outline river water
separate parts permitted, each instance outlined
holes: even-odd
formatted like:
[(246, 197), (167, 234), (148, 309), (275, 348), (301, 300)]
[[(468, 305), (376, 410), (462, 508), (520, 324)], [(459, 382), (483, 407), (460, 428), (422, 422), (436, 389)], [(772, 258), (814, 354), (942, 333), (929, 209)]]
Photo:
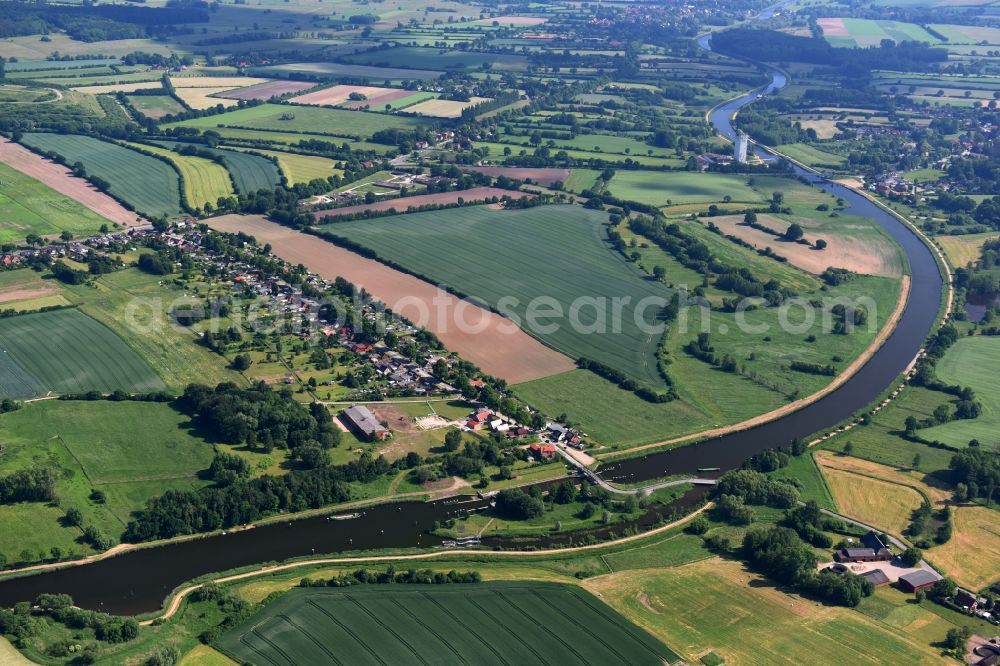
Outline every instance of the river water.
[[(465, 511), (482, 509), (486, 502), (446, 500), (426, 503), (392, 503), (365, 509), (360, 517), (348, 520), (332, 520), (322, 517), (272, 524), (242, 531), (129, 552), (100, 562), (0, 581), (0, 606), (9, 606), (18, 601), (34, 599), (41, 592), (69, 593), (80, 606), (120, 614), (138, 614), (158, 610), (167, 595), (183, 582), (208, 573), (313, 554), (440, 545), (441, 539), (430, 534), (434, 524)], [(903, 224), (855, 192), (800, 169), (798, 174), (849, 203), (848, 214), (865, 216), (878, 222), (904, 249), (912, 272), (911, 294), (898, 327), (872, 359), (848, 382), (821, 400), (779, 420), (749, 430), (602, 467), (601, 474), (612, 481), (636, 482), (673, 474), (695, 474), (699, 468), (733, 469), (753, 454), (826, 429), (864, 408), (891, 384), (913, 358), (933, 325), (942, 294), (942, 279), (930, 250)], [(741, 107), (788, 83), (782, 72), (771, 69), (772, 83), (716, 108), (709, 120), (721, 134), (733, 137), (732, 116)], [(633, 526), (648, 527), (663, 513), (668, 514), (699, 502), (705, 491), (698, 487), (673, 504), (642, 516)], [(484, 539), (484, 544), (501, 547), (541, 547), (564, 543), (573, 536), (555, 535), (531, 540)], [(599, 529), (593, 536), (599, 538), (617, 534), (629, 524)], [(698, 42), (710, 49), (708, 37)], [(761, 16), (769, 16), (775, 8), (768, 9)]]

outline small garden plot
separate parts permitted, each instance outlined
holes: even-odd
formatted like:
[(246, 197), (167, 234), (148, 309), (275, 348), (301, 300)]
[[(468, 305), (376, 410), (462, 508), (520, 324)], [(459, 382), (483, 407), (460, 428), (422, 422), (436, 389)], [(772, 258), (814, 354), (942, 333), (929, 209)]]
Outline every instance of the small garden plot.
[(459, 118), (464, 110), (483, 102), (490, 101), (488, 98), (476, 97), (472, 97), (468, 102), (437, 99), (425, 101), (414, 105), (407, 108), (406, 111), (413, 114), (432, 117), (447, 118)]
[(110, 330), (77, 310), (69, 309), (16, 316), (0, 320), (0, 346), (4, 352), (0, 357), (0, 392), (4, 397), (27, 398), (49, 393), (84, 392), (90, 390), (112, 391), (118, 389), (133, 393), (159, 390), (166, 388), (147, 363)]
[(295, 81), (270, 81), (239, 88), (223, 93), (219, 93), (218, 96), (238, 100), (266, 100), (288, 94), (302, 91), (314, 87), (314, 83)]

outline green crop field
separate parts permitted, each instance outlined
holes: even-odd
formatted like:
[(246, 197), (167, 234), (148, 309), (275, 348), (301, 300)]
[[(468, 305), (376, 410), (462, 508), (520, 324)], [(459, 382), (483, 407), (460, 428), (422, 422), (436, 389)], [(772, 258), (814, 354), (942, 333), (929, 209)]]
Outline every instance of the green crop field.
[[(554, 332), (544, 333), (525, 325), (526, 332), (574, 358), (585, 355), (622, 371), (649, 386), (664, 386), (655, 359), (660, 336), (643, 331), (636, 322), (636, 305), (645, 297), (667, 297), (666, 286), (648, 280), (605, 243), (607, 214), (569, 206), (542, 206), (523, 210), (501, 211), (481, 206), (395, 216), (373, 221), (341, 222), (323, 226), (321, 230), (345, 237), (373, 249), (380, 255), (438, 283), (442, 283), (496, 306), (506, 296), (518, 299), (504, 307), (523, 321), (530, 302), (537, 297), (553, 298), (565, 311)], [(604, 326), (596, 319), (593, 305), (580, 307), (579, 316), (582, 326), (571, 326), (570, 305), (582, 297), (596, 299), (631, 298), (622, 308), (620, 330), (615, 332), (609, 305)], [(593, 333), (592, 326), (604, 332)]]
[(747, 185), (745, 177), (726, 174), (680, 172), (668, 173), (644, 171), (618, 171), (609, 184), (608, 191), (616, 197), (656, 206), (676, 204), (722, 202), (726, 196), (732, 197), (732, 201), (757, 203), (763, 200), (762, 195)]
[[(210, 148), (199, 145), (199, 150), (208, 152), (221, 158), (225, 167), (229, 172), (237, 191), (241, 193), (249, 193), (264, 189), (271, 190), (277, 187), (281, 181), (279, 169), (273, 162), (263, 157), (246, 152), (216, 148)], [(184, 145), (177, 142), (157, 141), (156, 144), (169, 148), (179, 145)]]
[(0, 164), (0, 242), (23, 241), (27, 234), (56, 235), (63, 231), (69, 231), (75, 235), (92, 235), (98, 232), (102, 225), (111, 225), (108, 221), (76, 201), (50, 188), (46, 185), (4, 164)]
[(378, 663), (575, 664), (660, 664), (679, 660), (678, 655), (587, 592), (574, 586), (549, 583), (494, 582), (473, 584), (368, 586), (348, 588), (293, 589), (242, 625), (224, 634), (215, 646), (238, 662), (268, 663), (277, 666), (329, 663), (372, 664)]
[(821, 165), (841, 165), (847, 160), (844, 156), (834, 153), (827, 152), (808, 144), (798, 143), (796, 144), (787, 144), (777, 147), (778, 150), (789, 157), (810, 166)]
[(908, 41), (919, 41), (938, 45), (941, 41), (917, 24), (900, 22), (889, 20), (881, 20), (850, 18), (842, 18), (843, 24), (848, 32), (848, 36), (834, 35), (825, 35), (826, 40), (832, 45), (838, 47), (854, 47), (865, 48), (879, 45), (883, 39), (890, 39), (897, 42)]
[(227, 169), (223, 166), (205, 158), (194, 156), (185, 156), (163, 147), (147, 144), (127, 143), (139, 150), (148, 151), (166, 158), (176, 167), (183, 181), (185, 198), (188, 206), (193, 209), (203, 208), (206, 203), (215, 204), (219, 198), (232, 196), (235, 192)]
[(132, 95), (127, 97), (130, 103), (134, 108), (145, 116), (154, 120), (158, 120), (166, 115), (170, 115), (185, 112), (184, 107), (172, 97), (168, 95)]
[(100, 177), (109, 183), (109, 192), (127, 202), (137, 210), (151, 216), (177, 216), (181, 214), (179, 176), (168, 164), (124, 147), (87, 136), (43, 133), (26, 133), (23, 138), (24, 143), (36, 149), (61, 155), (68, 164), (82, 163), (88, 174)]
[[(985, 446), (1000, 449), (1000, 386), (996, 379), (1000, 369), (1000, 337), (977, 336), (958, 340), (937, 364), (936, 371), (938, 378), (946, 383), (970, 387), (975, 391), (975, 398), (982, 404), (982, 413), (979, 418), (970, 420), (957, 420), (938, 426), (919, 431), (922, 438), (933, 441), (937, 440), (956, 447), (965, 447), (972, 439), (977, 439)], [(949, 396), (940, 393), (942, 403), (948, 401)]]
[[(146, 500), (171, 488), (190, 489), (203, 487), (207, 482), (197, 479), (197, 473), (207, 468), (213, 456), (212, 446), (191, 434), (186, 426), (188, 417), (164, 403), (53, 400), (28, 404), (20, 410), (0, 416), (0, 436), (4, 443), (4, 455), (0, 460), (0, 474), (42, 463), (57, 468), (56, 492), (61, 502), (59, 508), (36, 502), (0, 507), (0, 531), (8, 537), (0, 541), (0, 552), (11, 562), (18, 561), (20, 551), (26, 549), (34, 555), (53, 546), (59, 546), (65, 554), (84, 549), (76, 540), (81, 528), (62, 526), (58, 520), (69, 507), (77, 507), (83, 512), (85, 525), (94, 525), (114, 540), (120, 534), (131, 512), (143, 506)], [(94, 488), (107, 494), (107, 503), (92, 502), (88, 497)]]
[(207, 130), (225, 126), (249, 129), (274, 130), (289, 132), (299, 132), (361, 139), (368, 138), (376, 131), (395, 128), (402, 129), (412, 129), (430, 126), (431, 122), (427, 119), (338, 109), (302, 106), (293, 107), (270, 104), (263, 104), (255, 107), (235, 110), (224, 114), (192, 119), (165, 125), (164, 129), (176, 127), (191, 127)]
[(528, 60), (525, 56), (487, 53), (478, 53), (461, 50), (444, 50), (433, 48), (400, 46), (343, 57), (344, 62), (371, 66), (407, 68), (430, 70), (459, 70), (476, 69), (487, 62), (495, 69), (520, 71), (527, 68)]
[(0, 347), (4, 351), (0, 361), (0, 393), (3, 397), (26, 398), (53, 392), (62, 393), (94, 390), (110, 391), (120, 389), (130, 392), (146, 392), (163, 389), (164, 385), (148, 364), (109, 329), (74, 308), (0, 319)]
[(269, 150), (253, 149), (253, 152), (275, 158), (278, 162), (278, 166), (290, 184), (307, 183), (318, 178), (327, 178), (334, 175), (343, 175), (343, 170), (335, 167), (336, 162), (328, 158)]

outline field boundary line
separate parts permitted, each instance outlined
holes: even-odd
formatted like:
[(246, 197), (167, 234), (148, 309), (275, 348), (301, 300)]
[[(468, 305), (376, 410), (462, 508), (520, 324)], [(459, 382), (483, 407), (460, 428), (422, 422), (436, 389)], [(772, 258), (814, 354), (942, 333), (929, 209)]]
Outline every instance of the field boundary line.
[[(380, 555), (308, 559), (278, 565), (266, 566), (250, 571), (212, 579), (214, 583), (221, 584), (248, 579), (281, 571), (319, 565), (414, 561), (453, 557), (468, 558), (470, 555), (487, 559), (491, 558), (532, 557), (569, 554), (606, 548), (641, 540), (661, 534), (692, 520), (714, 506), (713, 502), (708, 502), (697, 510), (672, 522), (642, 533), (634, 534), (610, 541), (571, 547), (529, 551), (482, 551), (463, 549), (440, 550), (404, 555)], [(203, 585), (199, 583), (177, 590), (172, 596), (163, 612), (158, 615), (157, 619), (166, 620), (176, 614), (186, 597)], [(148, 619), (139, 624), (151, 625), (154, 619)]]

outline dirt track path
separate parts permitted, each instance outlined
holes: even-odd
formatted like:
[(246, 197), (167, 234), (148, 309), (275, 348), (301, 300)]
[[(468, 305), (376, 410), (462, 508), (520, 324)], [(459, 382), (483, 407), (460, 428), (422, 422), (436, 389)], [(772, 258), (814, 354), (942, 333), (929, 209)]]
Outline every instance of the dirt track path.
[[(311, 559), (263, 568), (213, 580), (214, 583), (222, 584), (287, 570), (317, 565), (326, 565), (431, 560), (450, 557), (466, 557), (471, 554), (480, 559), (495, 557), (502, 559), (554, 555), (589, 551), (640, 540), (672, 529), (689, 521), (712, 507), (713, 503), (708, 503), (696, 511), (680, 519), (652, 530), (611, 541), (575, 547), (529, 551), (501, 551), (443, 550), (410, 555), (397, 555)], [(176, 614), (186, 597), (202, 585), (198, 584), (181, 589), (171, 599), (166, 609), (157, 619), (166, 620)], [(154, 620), (150, 619), (139, 623), (143, 625), (150, 625)]]

